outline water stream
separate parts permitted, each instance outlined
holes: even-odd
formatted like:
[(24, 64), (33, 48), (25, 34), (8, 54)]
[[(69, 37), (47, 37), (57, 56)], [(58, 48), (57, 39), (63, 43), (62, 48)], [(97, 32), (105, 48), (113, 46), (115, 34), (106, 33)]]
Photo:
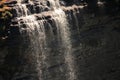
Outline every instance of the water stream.
[[(66, 77), (66, 80), (76, 80), (77, 77), (75, 73), (74, 62), (74, 58), (72, 55), (72, 47), (70, 39), (71, 34), (70, 31), (68, 22), (66, 16), (65, 12), (62, 10), (58, 0), (42, 0), (28, 1), (29, 6), (25, 3), (21, 0), (18, 0), (18, 2), (15, 8), (17, 15), (16, 19), (17, 18), (19, 25), (20, 32), (23, 38), (24, 43), (28, 42), (28, 47), (25, 52), (26, 52), (27, 57), (29, 58), (30, 55), (30, 61), (31, 61), (30, 65), (34, 65), (33, 66), (35, 70), (32, 70), (36, 72), (37, 78), (39, 80), (46, 80), (44, 75), (48, 73), (44, 73), (47, 69), (50, 64), (49, 61), (45, 61), (50, 57), (47, 56), (52, 54), (49, 52), (49, 48), (51, 49), (56, 47), (47, 47), (50, 45), (47, 43), (51, 41), (48, 39), (50, 39), (54, 41), (59, 41), (52, 45), (58, 44), (56, 45), (61, 48), (63, 58), (64, 62), (67, 67), (67, 71), (65, 73), (62, 68), (63, 67), (59, 67), (58, 70), (59, 71), (64, 73)], [(54, 22), (54, 25), (48, 22), (49, 21), (45, 19), (46, 15), (49, 17), (50, 15), (50, 21)], [(32, 13), (29, 7), (30, 6), (33, 6), (34, 12)], [(40, 8), (38, 8), (36, 10), (35, 4)], [(50, 32), (50, 36), (46, 35)], [(59, 56), (59, 52), (58, 54), (56, 52), (56, 56), (57, 55)], [(51, 29), (49, 30), (45, 29), (47, 28)], [(50, 74), (51, 74), (49, 71), (47, 72)], [(29, 80), (33, 80), (35, 79), (31, 79)], [(33, 76), (35, 76), (31, 74), (33, 73), (30, 74)], [(48, 11), (45, 10), (47, 9)], [(35, 13), (38, 12), (40, 13)], [(55, 34), (56, 31), (56, 36)], [(48, 38), (49, 36), (50, 38)], [(50, 78), (49, 80), (51, 80)], [(38, 10), (39, 9), (41, 10)], [(58, 38), (55, 38), (56, 37)], [(58, 40), (55, 40), (56, 39)], [(46, 70), (43, 70), (44, 69)]]

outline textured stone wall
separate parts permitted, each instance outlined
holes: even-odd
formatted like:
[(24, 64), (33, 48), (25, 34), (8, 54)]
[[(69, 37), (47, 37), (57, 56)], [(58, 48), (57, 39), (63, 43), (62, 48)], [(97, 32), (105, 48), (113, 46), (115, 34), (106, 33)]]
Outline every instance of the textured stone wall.
[[(119, 54), (120, 50), (119, 52), (120, 45), (119, 47), (120, 39), (119, 34), (119, 29), (120, 23), (119, 25), (120, 20), (119, 16), (114, 16), (114, 17), (103, 15), (105, 16), (101, 16), (91, 17), (91, 16), (87, 14), (86, 16), (84, 13), (83, 21), (84, 19), (84, 23), (82, 26), (78, 26), (80, 27), (79, 30), (80, 32), (75, 34), (78, 36), (73, 35), (73, 40), (72, 40), (74, 45), (75, 45), (73, 48), (74, 51), (73, 54), (75, 56), (76, 60), (76, 64), (77, 74), (79, 78), (77, 79), (80, 80), (118, 80), (120, 79), (119, 75), (120, 71), (120, 66), (119, 62), (120, 62)], [(74, 34), (74, 31), (73, 32)]]
[[(75, 80), (120, 80), (120, 44), (120, 27), (119, 29), (120, 23), (120, 19), (119, 12), (114, 13), (114, 15), (112, 14), (108, 14), (105, 9), (104, 7), (99, 9), (97, 13), (96, 12), (88, 13), (89, 11), (85, 8), (81, 10), (80, 8), (79, 13), (78, 13), (76, 9), (66, 11), (67, 18), (69, 22), (70, 32), (71, 30), (72, 36), (71, 34), (72, 48), (72, 54), (75, 59), (75, 64), (74, 62), (76, 73), (77, 79)], [(31, 72), (31, 67), (24, 68), (26, 64), (33, 64), (28, 61), (31, 57), (29, 55), (29, 57), (19, 53), (21, 48), (22, 39), (19, 33), (19, 30), (17, 26), (13, 26), (15, 27), (11, 27), (11, 34), (15, 34), (13, 35), (9, 35), (9, 37), (6, 42), (6, 46), (4, 47), (0, 47), (0, 80), (14, 80), (12, 79), (16, 80), (34, 80), (30, 76), (26, 76), (26, 74), (22, 74), (24, 73), (23, 69), (28, 69), (29, 71), (27, 72)], [(43, 75), (43, 79), (46, 80), (67, 80), (66, 77), (67, 69), (63, 59), (62, 52), (58, 52), (60, 51), (55, 47), (59, 45), (52, 45), (56, 43), (55, 42), (51, 40), (49, 47), (54, 46), (53, 49), (50, 49), (51, 54), (48, 55), (48, 59), (45, 61), (50, 64), (46, 71), (46, 67), (43, 67), (44, 74)], [(63, 72), (58, 71), (59, 67), (63, 67)], [(15, 76), (19, 73), (21, 73), (20, 76)], [(21, 77), (18, 79), (16, 79), (13, 77)], [(59, 53), (59, 55), (58, 55), (54, 53)], [(52, 73), (50, 74), (45, 74), (47, 73)], [(48, 37), (48, 39), (52, 39), (50, 38)], [(23, 49), (26, 47), (22, 48)]]

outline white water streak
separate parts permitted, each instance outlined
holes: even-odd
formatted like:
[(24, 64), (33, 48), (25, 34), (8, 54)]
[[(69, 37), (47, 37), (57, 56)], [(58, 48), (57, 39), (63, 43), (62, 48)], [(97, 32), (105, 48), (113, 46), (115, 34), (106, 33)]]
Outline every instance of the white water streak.
[(68, 77), (69, 76), (68, 80), (75, 80), (77, 78), (75, 74), (74, 61), (74, 57), (72, 55), (72, 47), (70, 37), (71, 34), (70, 33), (68, 22), (66, 18), (66, 16), (63, 10), (59, 9), (55, 10), (55, 13), (59, 15), (59, 17), (56, 17), (54, 18), (56, 22), (57, 29), (58, 31), (56, 32), (59, 32), (59, 37), (58, 35), (59, 39), (61, 36), (61, 41), (59, 41), (63, 43), (61, 45), (65, 48), (64, 53), (65, 63), (67, 64), (69, 72), (69, 73)]
[[(27, 34), (30, 40), (30, 45), (29, 43), (31, 50), (32, 48), (32, 52), (27, 52), (29, 53), (33, 53), (29, 55), (33, 55), (35, 60), (36, 60), (36, 66), (35, 64), (36, 68), (37, 73), (38, 71), (39, 80), (42, 80), (42, 76), (41, 78), (42, 73), (41, 66), (43, 65), (40, 65), (45, 63), (43, 62), (45, 58), (45, 54), (44, 56), (45, 52), (44, 50), (46, 43), (46, 36), (45, 32), (44, 25), (43, 21), (38, 22), (36, 19), (37, 18), (33, 15), (29, 15), (31, 16), (21, 17), (21, 20), (22, 18), (27, 27), (25, 30), (27, 31)], [(24, 30), (21, 26), (21, 33), (25, 31)]]
[[(24, 24), (27, 26), (25, 29), (27, 31), (27, 35), (29, 36), (30, 42), (30, 46), (32, 50), (33, 48), (33, 52), (29, 52), (36, 58), (36, 65), (37, 69), (36, 69), (38, 72), (39, 80), (43, 80), (42, 76), (41, 78), (42, 72), (42, 68), (41, 70), (42, 65), (46, 64), (45, 61), (46, 57), (45, 52), (45, 48), (47, 44), (46, 43), (46, 36), (45, 31), (44, 20), (39, 21), (39, 23), (36, 19), (35, 15), (33, 14), (34, 15), (30, 15), (29, 16), (30, 12), (27, 7), (26, 4), (22, 4), (21, 2), (23, 1), (19, 0), (18, 3), (18, 7), (20, 11), (19, 11), (16, 9), (18, 16), (18, 20), (22, 19)], [(59, 16), (54, 17), (53, 15), (52, 17), (54, 20), (56, 24), (57, 29), (57, 33), (59, 33), (58, 37), (61, 43), (62, 41), (62, 44), (61, 44), (64, 48), (64, 54), (65, 62), (67, 65), (69, 72), (69, 76), (68, 80), (75, 80), (76, 78), (74, 66), (74, 59), (71, 52), (72, 52), (71, 49), (72, 47), (70, 39), (70, 31), (68, 27), (68, 22), (66, 18), (65, 12), (61, 9), (60, 8), (59, 0), (49, 0), (51, 9), (53, 10), (52, 14), (55, 15), (57, 14)], [(24, 30), (24, 28), (21, 26), (19, 26), (21, 30), (21, 34)], [(45, 1), (39, 1), (42, 2), (46, 7), (46, 5)], [(20, 16), (21, 14), (21, 18)], [(44, 15), (43, 18), (44, 19)]]

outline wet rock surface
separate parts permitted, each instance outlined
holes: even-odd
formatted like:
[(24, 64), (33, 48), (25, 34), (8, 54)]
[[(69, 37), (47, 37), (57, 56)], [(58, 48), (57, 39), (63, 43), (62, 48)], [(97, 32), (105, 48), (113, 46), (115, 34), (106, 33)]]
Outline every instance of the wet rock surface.
[[(76, 76), (77, 76), (76, 80), (119, 80), (120, 78), (120, 44), (120, 27), (119, 29), (120, 23), (120, 18), (119, 14), (113, 15), (104, 14), (100, 15), (96, 15), (92, 13), (88, 14), (86, 10), (82, 9), (83, 10), (79, 9), (77, 10), (75, 9), (71, 10), (67, 9), (66, 12), (67, 17), (69, 24), (71, 34), (72, 50), (72, 56), (73, 56), (75, 61), (74, 61)], [(10, 30), (11, 32), (8, 39), (7, 39), (5, 48), (3, 47), (0, 48), (0, 80), (38, 80), (37, 76), (37, 72), (33, 70), (36, 67), (32, 66), (35, 64), (33, 58), (34, 60), (33, 55), (29, 55), (29, 53), (25, 52), (28, 44), (29, 44), (29, 40), (24, 41), (19, 32), (18, 24), (16, 20), (13, 20), (11, 26)], [(57, 38), (58, 34), (57, 34), (54, 21), (52, 19), (51, 20), (49, 15), (44, 19), (48, 19), (48, 23), (45, 23), (46, 31), (47, 34), (48, 48), (49, 53), (47, 53), (47, 58), (45, 61), (44, 66), (42, 66), (43, 74), (42, 76), (43, 80), (67, 80), (68, 75), (67, 72), (68, 72), (66, 63), (64, 62), (63, 53), (63, 49), (59, 48), (60, 44), (58, 44)], [(53, 28), (54, 40), (52, 36), (52, 39), (51, 37), (49, 24), (51, 24)], [(38, 20), (43, 19), (38, 15), (36, 15), (38, 19)], [(23, 23), (21, 18), (21, 23), (23, 24), (23, 28), (26, 28)], [(27, 35), (24, 36), (27, 37)]]
[[(74, 52), (73, 53), (76, 58), (76, 63), (78, 66), (76, 67), (78, 71), (79, 79), (86, 80), (119, 80), (119, 67), (120, 65), (118, 64), (116, 64), (120, 62), (119, 58), (115, 58), (119, 56), (119, 50), (120, 46), (119, 45), (119, 41), (120, 37), (119, 36), (119, 32), (114, 30), (115, 26), (118, 27), (119, 23), (118, 25), (119, 20), (115, 19), (114, 21), (110, 22), (107, 23), (106, 20), (103, 20), (101, 17), (100, 21), (101, 20), (106, 22), (102, 24), (99, 24), (103, 22), (99, 22), (99, 19), (97, 19), (93, 18), (96, 20), (92, 22), (98, 21), (98, 23), (94, 25), (97, 25), (95, 26), (94, 27), (93, 23), (91, 24), (93, 28), (91, 28), (88, 26), (89, 28), (84, 31), (85, 30), (81, 30), (83, 28), (80, 28), (81, 32), (80, 33), (78, 40), (74, 40), (74, 39), (78, 39), (76, 38), (73, 39), (75, 42), (72, 44), (77, 44), (78, 47), (73, 48), (74, 50)], [(105, 18), (109, 20), (110, 20), (109, 16), (108, 18)]]

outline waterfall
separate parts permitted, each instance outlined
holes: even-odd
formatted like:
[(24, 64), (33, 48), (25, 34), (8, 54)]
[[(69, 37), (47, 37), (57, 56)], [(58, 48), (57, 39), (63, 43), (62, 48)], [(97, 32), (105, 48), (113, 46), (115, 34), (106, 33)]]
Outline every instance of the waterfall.
[(72, 47), (70, 39), (70, 34), (71, 34), (68, 25), (69, 27), (68, 21), (67, 21), (65, 13), (60, 9), (60, 10), (55, 10), (57, 11), (59, 11), (55, 13), (60, 13), (60, 11), (61, 11), (62, 14), (58, 14), (61, 16), (59, 17), (54, 18), (55, 22), (56, 20), (56, 24), (60, 25), (56, 27), (59, 29), (58, 31), (60, 35), (61, 39), (62, 38), (60, 42), (62, 42), (62, 44), (61, 44), (64, 48), (65, 49), (64, 52), (65, 64), (66, 62), (68, 69), (69, 67), (69, 75), (68, 80), (75, 80), (76, 78), (76, 76), (74, 72), (75, 72), (74, 67), (74, 60), (73, 62), (74, 59), (72, 55), (71, 56)]
[[(22, 0), (18, 0), (18, 2), (14, 8), (15, 8), (17, 14), (16, 18), (17, 18), (20, 31), (21, 34), (24, 40), (23, 39), (23, 43), (28, 45), (27, 49), (24, 51), (27, 57), (29, 58), (30, 55), (30, 61), (33, 61), (29, 64), (32, 65), (33, 65), (36, 73), (37, 73), (38, 80), (44, 80), (44, 74), (42, 69), (45, 68), (46, 70), (48, 66), (48, 62), (46, 62), (46, 61), (48, 57), (48, 53), (49, 55), (52, 53), (49, 53), (48, 48), (48, 41), (49, 41), (47, 37), (49, 37), (47, 34), (48, 33), (46, 29), (48, 27), (50, 28), (50, 36), (52, 38), (54, 38), (55, 35), (54, 36), (53, 28), (54, 26), (47, 21), (50, 20), (55, 23), (56, 33), (57, 31), (57, 37), (58, 43), (57, 44), (61, 47), (63, 52), (64, 62), (66, 65), (68, 70), (66, 71), (69, 71), (64, 73), (67, 74), (66, 80), (74, 80), (77, 78), (75, 73), (74, 62), (74, 58), (72, 55), (72, 47), (70, 39), (71, 34), (70, 31), (68, 22), (66, 16), (65, 12), (61, 9), (61, 7), (59, 3), (59, 0), (39, 0), (31, 1), (33, 0), (26, 2), (29, 4), (27, 4), (23, 1)], [(29, 9), (32, 9), (28, 7), (32, 7), (33, 11)], [(30, 74), (33, 76), (35, 76), (31, 74), (33, 73)], [(47, 25), (48, 23), (48, 26), (45, 26)], [(45, 19), (47, 18), (48, 20)], [(31, 67), (30, 69), (32, 69)], [(59, 69), (61, 69), (60, 67)], [(26, 69), (25, 71), (27, 71)], [(36, 78), (35, 80), (37, 80)], [(57, 53), (56, 54), (57, 56)]]
[[(44, 61), (45, 55), (44, 56), (46, 43), (45, 41), (47, 40), (45, 40), (46, 34), (45, 36), (44, 22), (41, 20), (40, 22), (36, 21), (36, 17), (34, 15), (30, 15), (28, 16), (19, 18), (22, 19), (25, 24), (26, 28), (24, 28), (20, 25), (19, 24), (20, 28), (20, 31), (23, 36), (24, 39), (26, 39), (24, 35), (26, 34), (28, 36), (28, 40), (30, 40), (29, 45), (28, 52), (26, 53), (31, 53), (31, 54), (33, 57), (35, 61), (33, 62), (36, 64), (32, 64), (36, 66), (36, 71), (37, 71), (39, 76), (39, 80), (43, 80), (41, 78), (42, 72), (40, 68), (43, 63), (42, 61)], [(43, 60), (40, 59), (41, 57), (42, 59)]]

